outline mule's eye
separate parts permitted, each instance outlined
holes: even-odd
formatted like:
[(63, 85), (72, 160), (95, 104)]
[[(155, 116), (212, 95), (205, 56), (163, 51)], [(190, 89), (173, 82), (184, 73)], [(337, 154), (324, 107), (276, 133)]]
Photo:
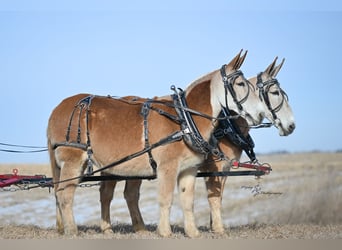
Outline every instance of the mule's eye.
[(237, 85), (243, 87), (245, 86), (245, 82), (238, 82)]
[(275, 91), (269, 92), (273, 95), (279, 96), (280, 94), (281, 93), (277, 90)]

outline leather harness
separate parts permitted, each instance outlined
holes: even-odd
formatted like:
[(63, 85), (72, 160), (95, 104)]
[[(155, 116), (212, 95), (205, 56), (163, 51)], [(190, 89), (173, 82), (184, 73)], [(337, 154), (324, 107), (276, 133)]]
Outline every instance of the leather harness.
[[(75, 147), (87, 151), (87, 164), (86, 175), (92, 175), (96, 173), (115, 166), (146, 153), (148, 154), (150, 164), (153, 170), (154, 175), (156, 175), (157, 164), (153, 158), (152, 151), (156, 147), (184, 139), (185, 143), (193, 150), (202, 154), (206, 157), (210, 154), (221, 160), (226, 159), (224, 153), (217, 147), (217, 143), (211, 143), (206, 141), (200, 133), (192, 117), (192, 114), (199, 115), (205, 118), (219, 121), (219, 124), (213, 134), (215, 139), (219, 139), (226, 136), (236, 145), (242, 148), (253, 161), (256, 159), (253, 150), (254, 144), (252, 138), (248, 135), (246, 138), (235, 123), (228, 108), (227, 96), (228, 90), (232, 96), (234, 101), (240, 110), (242, 110), (242, 103), (246, 101), (249, 91), (245, 97), (238, 101), (232, 84), (239, 75), (243, 75), (241, 71), (237, 71), (230, 75), (225, 75), (225, 64), (221, 69), (221, 75), (224, 83), (226, 95), (226, 107), (222, 107), (222, 110), (218, 118), (211, 117), (194, 110), (188, 108), (185, 97), (185, 92), (181, 89), (177, 90), (175, 86), (170, 87), (174, 92), (172, 96), (173, 103), (160, 101), (149, 99), (142, 104), (141, 113), (143, 117), (144, 131), (144, 140), (145, 144), (144, 149), (128, 156), (122, 158), (105, 166), (93, 171), (93, 163), (92, 156), (93, 152), (91, 146), (90, 135), (88, 126), (89, 120), (89, 108), (94, 95), (90, 95), (80, 100), (75, 106), (71, 114), (68, 127), (66, 133), (65, 142), (58, 143), (54, 144), (54, 149), (60, 146), (64, 146)], [(177, 131), (155, 143), (151, 145), (149, 142), (148, 131), (148, 116), (151, 109), (175, 122), (180, 124), (181, 130)], [(80, 109), (77, 122), (78, 125), (76, 141), (70, 141), (70, 135), (71, 125), (74, 118), (76, 109)], [(81, 116), (84, 109), (86, 113), (86, 133), (87, 139), (86, 143), (82, 143), (81, 138)], [(161, 109), (153, 107), (153, 102), (175, 108), (177, 116), (168, 113)], [(117, 99), (128, 103), (129, 101), (122, 99)]]

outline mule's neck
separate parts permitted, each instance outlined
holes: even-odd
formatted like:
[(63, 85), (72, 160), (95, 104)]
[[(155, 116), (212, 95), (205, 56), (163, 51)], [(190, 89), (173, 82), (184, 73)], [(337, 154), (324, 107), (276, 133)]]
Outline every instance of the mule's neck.
[[(211, 79), (205, 79), (204, 81), (197, 83), (186, 90), (186, 100), (189, 108), (193, 109), (197, 111), (205, 114), (212, 117), (217, 117), (219, 113), (214, 111), (212, 107), (211, 100), (211, 89), (210, 85), (211, 83)], [(197, 115), (192, 115), (194, 121), (198, 129), (205, 140), (209, 140), (214, 128), (213, 121), (207, 118), (202, 117)]]

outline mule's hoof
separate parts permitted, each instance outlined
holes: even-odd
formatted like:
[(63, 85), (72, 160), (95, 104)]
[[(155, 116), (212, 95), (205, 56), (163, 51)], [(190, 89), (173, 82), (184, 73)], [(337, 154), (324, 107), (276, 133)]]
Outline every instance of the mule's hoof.
[(211, 229), (213, 233), (218, 234), (224, 234), (225, 233), (225, 229), (222, 227), (214, 227)]
[(77, 228), (73, 228), (69, 229), (64, 229), (64, 235), (71, 236), (76, 236), (78, 235), (78, 231)]
[(110, 235), (114, 234), (113, 230), (111, 228), (107, 228), (109, 229), (106, 229), (101, 232), (104, 232), (102, 233), (106, 235)]
[(158, 226), (157, 233), (162, 237), (170, 237), (172, 234), (171, 229), (165, 229), (161, 230)]
[(140, 231), (135, 231), (135, 233), (141, 236), (147, 236), (151, 233), (147, 230), (138, 230)]
[(189, 231), (190, 230), (186, 231), (186, 235), (191, 238), (197, 238), (201, 237), (201, 233), (197, 230), (191, 230)]
[(58, 234), (63, 235), (64, 233), (64, 228), (57, 228), (57, 230)]
[(133, 227), (134, 232), (138, 233), (143, 232), (147, 232), (147, 230), (145, 226), (137, 226)]
[(145, 234), (150, 232), (145, 228), (144, 229), (134, 230), (134, 232), (140, 234)]

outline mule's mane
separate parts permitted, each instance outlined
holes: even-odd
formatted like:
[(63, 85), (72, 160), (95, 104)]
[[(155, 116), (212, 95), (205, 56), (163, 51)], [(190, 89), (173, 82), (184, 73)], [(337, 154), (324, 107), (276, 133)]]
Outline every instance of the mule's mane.
[(207, 75), (204, 75), (191, 83), (190, 83), (186, 89), (189, 90), (190, 90), (195, 86), (201, 83), (212, 79), (213, 75), (218, 71), (216, 70), (215, 70), (211, 72), (206, 74)]

